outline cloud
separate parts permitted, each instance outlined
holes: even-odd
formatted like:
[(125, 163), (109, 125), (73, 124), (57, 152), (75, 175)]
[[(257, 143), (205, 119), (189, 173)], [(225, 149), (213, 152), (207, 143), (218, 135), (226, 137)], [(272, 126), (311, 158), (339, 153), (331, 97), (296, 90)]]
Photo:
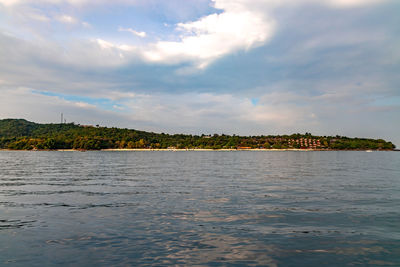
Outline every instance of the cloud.
[[(137, 56), (149, 62), (165, 64), (174, 64), (189, 63), (202, 70), (219, 58), (240, 51), (246, 51), (264, 45), (273, 37), (278, 24), (274, 15), (275, 9), (285, 7), (310, 3), (335, 7), (351, 7), (384, 2), (386, 0), (301, 0), (297, 1), (287, 0), (271, 0), (267, 1), (259, 0), (211, 0), (213, 7), (219, 11), (193, 21), (177, 23), (174, 32), (178, 35), (175, 41), (162, 40), (152, 43), (148, 43), (142, 46), (136, 46), (124, 43), (119, 43), (104, 37), (97, 37), (98, 43), (102, 49), (114, 50), (116, 58), (123, 58)], [(79, 7), (93, 5), (109, 5), (109, 1), (73, 0), (38, 0), (36, 5), (67, 5)], [(75, 16), (63, 14), (54, 18), (59, 21), (66, 24), (81, 24), (84, 28), (90, 25), (86, 22), (82, 22)], [(0, 0), (5, 6), (29, 5), (30, 1), (20, 0)], [(129, 32), (136, 36), (143, 38), (147, 36), (146, 32), (121, 27), (117, 30)], [(120, 0), (113, 4), (136, 5), (139, 1)], [(49, 18), (41, 15), (34, 15), (38, 19), (45, 20)], [(182, 69), (179, 73), (192, 73), (190, 69)]]
[(50, 17), (44, 14), (40, 11), (36, 9), (25, 9), (23, 13), (24, 13), (24, 16), (30, 19), (42, 22), (48, 22), (52, 19)]
[(70, 15), (62, 14), (63, 15), (58, 15), (53, 18), (54, 19), (62, 23), (72, 25), (79, 25), (83, 27), (84, 28), (89, 29), (93, 26), (89, 23), (84, 21), (81, 21), (76, 17)]
[(382, 3), (386, 1), (387, 0), (328, 0), (328, 3), (333, 6), (340, 7), (352, 7), (366, 5)]
[(5, 6), (11, 6), (16, 4), (20, 2), (19, 0), (0, 0), (0, 4), (3, 4)]
[(84, 21), (83, 23), (82, 21), (82, 26), (86, 28), (91, 28), (92, 27), (90, 23)]
[[(240, 3), (246, 3), (249, 5), (253, 5), (257, 3), (265, 3), (270, 5), (289, 4), (305, 3), (309, 2), (314, 3), (330, 4), (330, 5), (347, 7), (352, 6), (356, 6), (381, 3), (387, 0), (299, 0), (295, 1), (291, 0), (267, 0), (269, 1), (261, 0), (241, 0)], [(113, 4), (132, 5), (136, 5), (141, 2), (137, 0), (115, 0), (111, 3), (107, 0), (34, 0), (35, 4), (49, 4), (58, 5), (67, 4), (72, 6), (97, 5), (109, 5)], [(22, 4), (28, 4), (34, 1), (31, 0), (0, 0), (0, 4), (7, 6)], [(230, 6), (236, 6), (240, 7), (236, 3), (240, 1), (218, 0), (210, 0), (216, 3), (217, 7), (219, 2), (220, 3), (225, 6), (231, 2)]]
[(63, 23), (70, 24), (76, 24), (80, 21), (78, 19), (72, 16), (66, 15), (65, 14), (63, 15), (57, 16), (56, 19), (61, 22)]
[(88, 109), (92, 109), (96, 108), (96, 106), (88, 103), (82, 102), (75, 102), (74, 104), (78, 107)]
[[(152, 45), (144, 51), (144, 55), (145, 59), (155, 62), (174, 63), (189, 60), (193, 60), (199, 68), (203, 68), (216, 59), (224, 55), (243, 49), (245, 50), (262, 45), (272, 36), (274, 29), (274, 21), (265, 14), (248, 8), (248, 5), (242, 1), (234, 1), (228, 2), (216, 0), (215, 7), (224, 11), (219, 14), (213, 14), (203, 17), (196, 21), (185, 23), (178, 23), (177, 30), (182, 33), (180, 40), (175, 42), (167, 41), (161, 41)], [(236, 3), (233, 6), (232, 2)]]
[(131, 28), (125, 28), (119, 27), (118, 31), (121, 32), (129, 32), (136, 36), (143, 38), (146, 37), (146, 32), (142, 32), (144, 31), (140, 32), (136, 31)]
[(115, 47), (115, 45), (111, 43), (101, 39), (98, 39), (96, 40), (99, 45), (102, 49), (109, 49)]
[(37, 4), (46, 5), (67, 5), (75, 7), (91, 6), (96, 5), (108, 5), (117, 4), (130, 5), (134, 5), (141, 1), (137, 0), (115, 0), (111, 2), (107, 0), (33, 0), (35, 1), (29, 0), (0, 0), (0, 4), (2, 4), (5, 6), (11, 6), (29, 4), (33, 2), (37, 5)]
[[(271, 37), (274, 31), (275, 23), (273, 19), (269, 17), (267, 13), (250, 8), (245, 1), (233, 0), (234, 4), (220, 0), (215, 0), (214, 5), (220, 11), (193, 21), (179, 23), (175, 25), (176, 41), (172, 41), (162, 40), (140, 46), (135, 46), (128, 44), (121, 43), (103, 37), (95, 38), (102, 41), (98, 42), (101, 47), (116, 50), (122, 50), (115, 55), (121, 58), (130, 56), (128, 52), (138, 53), (142, 59), (151, 62), (165, 64), (171, 64), (190, 63), (199, 68), (204, 68), (215, 60), (225, 55), (242, 50), (248, 50), (263, 44)], [(61, 14), (54, 18), (60, 22), (67, 24), (79, 24), (79, 18), (69, 14)], [(87, 1), (56, 1), (58, 0), (47, 1), (41, 0), (38, 5), (43, 4), (54, 4), (85, 5), (93, 2)], [(145, 31), (137, 31), (133, 29), (120, 27), (118, 31), (126, 31), (144, 39), (147, 35)], [(18, 2), (8, 3), (8, 5), (21, 5), (29, 3), (22, 0)], [(132, 4), (137, 3), (134, 1), (122, 1), (123, 4)], [(105, 47), (105, 42), (109, 44)]]
[[(276, 21), (273, 16), (273, 10), (278, 7), (283, 6), (293, 5), (293, 1), (285, 1), (237, 0), (213, 0), (213, 6), (217, 9), (223, 11), (220, 13), (214, 13), (191, 22), (178, 23), (175, 30), (180, 34), (179, 41), (164, 41), (162, 40), (144, 47), (137, 47), (124, 44), (108, 46), (110, 48), (112, 47), (126, 51), (138, 50), (142, 58), (148, 61), (166, 64), (178, 64), (184, 62), (191, 62), (198, 68), (203, 69), (220, 57), (242, 50), (248, 50), (262, 45), (272, 38), (276, 27)], [(363, 1), (359, 0), (328, 0), (322, 3), (337, 7), (350, 7), (382, 2), (385, 0), (367, 0)], [(139, 37), (146, 37), (146, 32), (139, 32), (129, 28), (119, 28), (119, 31), (127, 31)], [(310, 2), (322, 4), (321, 1), (309, 0), (297, 1), (297, 5)], [(180, 73), (186, 73), (183, 69)]]

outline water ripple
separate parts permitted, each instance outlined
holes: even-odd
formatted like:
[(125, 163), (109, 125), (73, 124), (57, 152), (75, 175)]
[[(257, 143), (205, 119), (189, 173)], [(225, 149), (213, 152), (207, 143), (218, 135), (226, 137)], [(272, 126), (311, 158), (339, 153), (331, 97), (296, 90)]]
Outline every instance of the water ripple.
[(89, 152), (85, 153), (49, 152), (20, 152), (0, 151), (0, 265), (31, 266), (168, 266), (318, 266), (322, 264), (330, 266), (400, 266), (400, 209), (400, 153), (324, 152), (253, 153), (249, 152), (156, 152), (152, 153), (130, 152)]

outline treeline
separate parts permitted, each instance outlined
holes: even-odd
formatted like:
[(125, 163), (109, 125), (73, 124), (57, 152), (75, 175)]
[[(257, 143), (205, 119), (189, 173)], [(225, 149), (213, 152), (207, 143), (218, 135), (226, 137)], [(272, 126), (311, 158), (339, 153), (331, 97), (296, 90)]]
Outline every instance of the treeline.
[(200, 148), (207, 149), (267, 148), (283, 149), (287, 148), (357, 150), (370, 149), (391, 150), (396, 147), (390, 142), (380, 139), (351, 138), (338, 136), (314, 136), (309, 133), (275, 136), (253, 136), (221, 135), (193, 135), (177, 134), (173, 135), (161, 133), (156, 133), (127, 129), (101, 127), (76, 125), (72, 123), (66, 124), (39, 124), (20, 119), (6, 119), (0, 121), (0, 148), (20, 150), (44, 149), (48, 150), (59, 149), (82, 149), (87, 150), (136, 148), (151, 149), (163, 149), (167, 148), (188, 149)]

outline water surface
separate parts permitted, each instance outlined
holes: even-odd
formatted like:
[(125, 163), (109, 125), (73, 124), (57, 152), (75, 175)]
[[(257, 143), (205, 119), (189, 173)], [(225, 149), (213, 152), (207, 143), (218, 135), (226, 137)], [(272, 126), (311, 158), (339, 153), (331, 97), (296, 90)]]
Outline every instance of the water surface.
[(195, 151), (173, 152), (164, 151), (132, 152), (58, 152), (0, 151), (0, 266), (94, 266), (181, 265), (194, 266), (322, 266), (400, 266), (400, 152), (285, 152), (247, 151), (219, 152)]

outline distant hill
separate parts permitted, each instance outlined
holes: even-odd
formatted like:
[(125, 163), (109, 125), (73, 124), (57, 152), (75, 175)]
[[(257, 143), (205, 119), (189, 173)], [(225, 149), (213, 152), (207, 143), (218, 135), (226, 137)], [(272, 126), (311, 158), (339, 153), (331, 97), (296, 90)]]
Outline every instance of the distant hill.
[(46, 135), (57, 134), (68, 131), (74, 129), (78, 129), (81, 127), (72, 123), (68, 124), (40, 124), (28, 121), (24, 119), (5, 119), (0, 121), (0, 137), (24, 137), (22, 136), (30, 137), (34, 137)]
[(34, 123), (23, 119), (3, 119), (5, 120), (0, 120), (0, 137), (13, 137), (30, 136), (33, 131), (34, 130), (38, 128), (39, 124)]
[(26, 150), (39, 149), (83, 149), (88, 150), (133, 148), (152, 149), (174, 148), (183, 149), (205, 148), (210, 149), (255, 149), (259, 148), (274, 149), (316, 149), (327, 150), (331, 149), (344, 150), (392, 150), (396, 147), (390, 142), (380, 139), (352, 138), (337, 136), (314, 136), (309, 133), (304, 134), (247, 136), (227, 135), (195, 135), (154, 133), (129, 129), (111, 128), (72, 124), (40, 124), (21, 119), (2, 119), (0, 123), (0, 149)]

